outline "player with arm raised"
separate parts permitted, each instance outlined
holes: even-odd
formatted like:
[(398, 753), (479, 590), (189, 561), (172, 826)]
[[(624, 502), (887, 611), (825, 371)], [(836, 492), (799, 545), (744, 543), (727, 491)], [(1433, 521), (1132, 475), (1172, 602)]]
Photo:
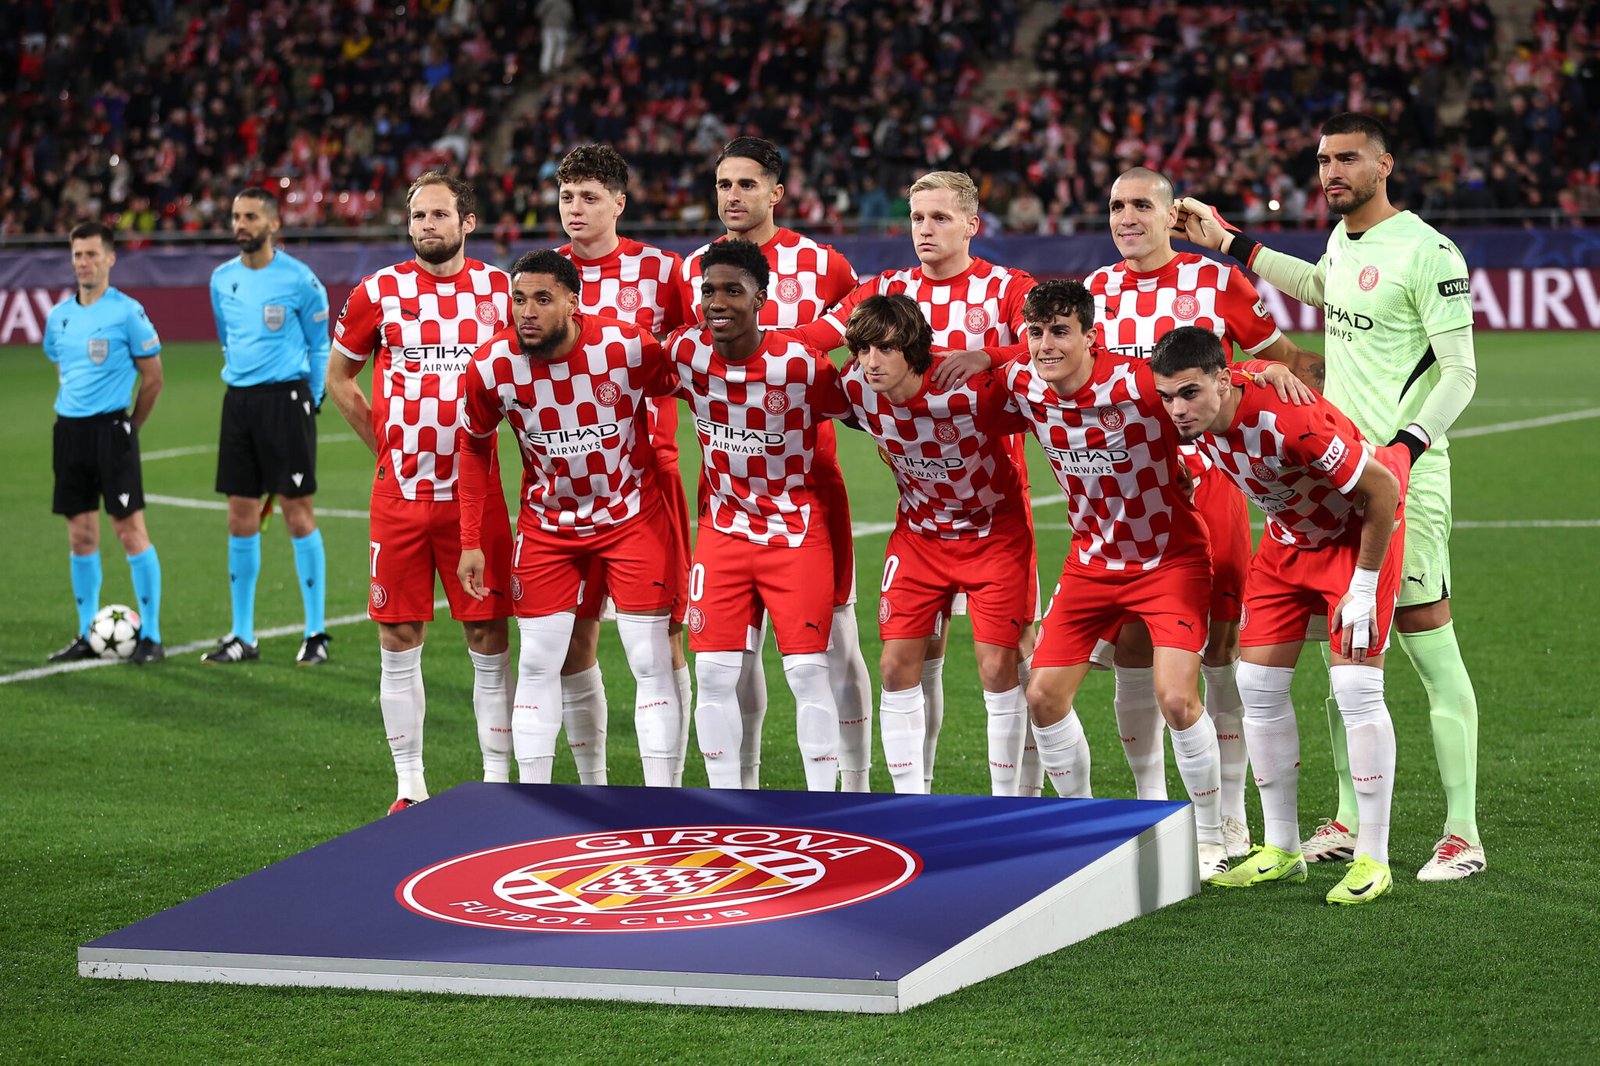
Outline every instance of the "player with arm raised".
[(563, 716), (560, 675), (586, 578), (597, 570), (608, 577), (623, 648), (636, 682), (635, 720), (646, 786), (672, 786), (682, 709), (672, 671), (668, 623), (683, 593), (684, 574), (649, 437), (646, 400), (676, 386), (659, 342), (640, 326), (580, 312), (578, 270), (556, 251), (542, 250), (523, 255), (512, 268), (514, 331), (503, 331), (476, 352), (464, 376), (464, 411), (460, 432), (460, 583), (480, 602), (489, 596), (481, 538), (486, 498), (491, 505), (490, 522), (502, 521), (499, 493), (491, 490), (497, 426), (504, 420), (514, 427), (524, 470), (510, 591), (520, 633), (517, 693), (511, 722), (520, 781), (548, 784)]
[(300, 666), (327, 662), (329, 637), (325, 629), (325, 549), (312, 504), (316, 486), (316, 417), (323, 399), (329, 351), (327, 293), (311, 269), (274, 246), (280, 222), (278, 199), (265, 189), (247, 188), (233, 198), (232, 222), (240, 255), (216, 268), (210, 282), (211, 303), (224, 361), (222, 377), (227, 386), (221, 418), (216, 491), (227, 496), (232, 630), (201, 660), (215, 665), (260, 658), (254, 631), (255, 596), (261, 563), (260, 531), (274, 494), (279, 500), (294, 552), (305, 618), (304, 639), (295, 660)]
[(1361, 818), (1355, 857), (1342, 881), (1326, 894), (1329, 903), (1366, 904), (1391, 888), (1388, 843), (1396, 752), (1393, 726), (1384, 697), (1383, 660), (1398, 596), (1404, 538), (1402, 503), (1411, 455), (1400, 443), (1377, 449), (1325, 398), (1299, 407), (1249, 383), (1268, 363), (1250, 362), (1231, 368), (1215, 333), (1200, 327), (1181, 327), (1161, 337), (1151, 363), (1157, 390), (1182, 439), (1196, 443), (1216, 470), (1231, 479), (1265, 513), (1268, 527), (1249, 570), (1238, 681), (1245, 705), (1245, 731), (1264, 811), (1265, 842), (1232, 869), (1211, 879), (1214, 885), (1243, 888), (1278, 881), (1303, 882), (1306, 878), (1297, 818), (1298, 732), (1290, 689), (1309, 619), (1321, 613), (1328, 623), (1331, 647), (1330, 681), (1345, 723)]
[[(582, 312), (633, 323), (661, 339), (684, 323), (680, 278), (683, 263), (678, 255), (618, 235), (617, 223), (626, 206), (629, 164), (610, 146), (590, 144), (569, 151), (556, 171), (561, 220), (570, 242), (558, 250), (577, 267), (582, 285), (579, 296)], [(607, 705), (597, 654), (601, 612), (609, 589), (603, 572), (586, 577), (583, 598), (577, 607), (569, 656), (562, 667), (563, 723), (582, 782), (605, 784)], [(687, 508), (679, 472), (677, 436), (678, 404), (673, 397), (646, 400), (657, 474), (680, 546), (682, 568), (687, 571), (690, 539)], [(681, 617), (673, 619), (673, 675), (683, 707), (691, 706), (690, 677), (683, 650)], [(688, 736), (688, 714), (684, 714), (676, 780), (680, 784)]]
[(796, 707), (796, 732), (809, 790), (832, 791), (838, 777), (839, 723), (826, 659), (835, 607), (833, 586), (816, 578), (833, 572), (832, 544), (813, 481), (819, 421), (845, 413), (837, 370), (825, 355), (777, 331), (764, 331), (759, 324), (760, 306), (767, 300), (768, 266), (759, 246), (747, 240), (719, 240), (704, 253), (700, 304), (708, 326), (679, 332), (667, 346), (701, 444), (706, 491), (690, 575), (687, 620), (691, 650), (696, 651), (696, 733), (712, 788), (752, 787), (743, 777), (740, 759), (743, 724), (738, 692), (743, 656), (759, 633), (760, 611), (770, 617)]
[[(763, 328), (788, 330), (814, 321), (857, 286), (856, 274), (846, 259), (835, 250), (776, 224), (772, 213), (783, 196), (781, 152), (771, 142), (755, 137), (738, 137), (728, 143), (715, 162), (717, 209), (728, 236), (749, 240), (758, 245), (769, 266), (768, 298), (759, 310), (759, 323)], [(844, 479), (837, 459), (833, 425), (824, 421), (819, 426), (812, 484), (834, 547), (834, 636), (828, 655), (831, 682), (840, 716), (840, 778), (843, 791), (868, 791), (871, 748), (871, 687), (866, 665), (859, 646), (853, 536)], [(741, 759), (746, 787), (758, 787), (762, 721), (767, 703), (759, 645), (746, 657), (739, 702), (745, 717)], [(685, 259), (683, 305), (691, 321), (704, 322), (705, 316), (698, 304), (703, 277), (702, 256), (711, 245), (706, 245)]]
[[(902, 293), (914, 300), (931, 326), (934, 348), (957, 352), (1020, 347), (1025, 355), (1023, 301), (1035, 282), (1029, 274), (993, 264), (971, 254), (971, 241), (980, 229), (978, 188), (967, 174), (937, 170), (921, 176), (909, 189), (911, 234), (918, 263), (914, 268), (886, 271), (857, 287), (843, 302), (812, 325), (794, 332), (806, 342), (826, 351), (843, 340), (851, 310), (870, 296)], [(942, 671), (948, 632), (942, 621), (921, 671), (927, 726), (923, 768), (931, 791), (937, 745), (943, 717)], [(1028, 480), (1022, 435), (1005, 438), (1022, 488), (1026, 519), (1031, 523), (1031, 511), (1026, 510)], [(931, 384), (937, 389), (959, 386), (966, 374), (952, 375), (950, 370), (965, 361), (950, 355), (931, 368)], [(1019, 685), (1027, 684), (1027, 656), (1033, 646), (1034, 628), (1030, 622), (1020, 648)], [(1037, 795), (1040, 782), (1036, 757), (1023, 773), (1025, 794)], [(959, 613), (966, 610), (959, 596), (952, 608)]]
[[(452, 617), (461, 621), (474, 672), (473, 705), (486, 781), (507, 781), (512, 743), (508, 631), (511, 531), (502, 493), (482, 524), (488, 587), (496, 593), (481, 601), (466, 594), (456, 576), (460, 551), (457, 430), (460, 418), (462, 373), (474, 351), (509, 321), (510, 278), (505, 272), (465, 256), (465, 240), (476, 226), (473, 189), (461, 180), (432, 171), (417, 178), (408, 191), (409, 233), (416, 257), (369, 275), (353, 289), (335, 326), (327, 388), (343, 416), (378, 459), (372, 486), (369, 546), (370, 616), (378, 624), (381, 660), (379, 702), (398, 779), (394, 812), (428, 797), (422, 756), (426, 698), (420, 661), (428, 622), (432, 620), (435, 574), (441, 575)], [(357, 378), (370, 361), (373, 379), (370, 404)], [(499, 494), (497, 474), (489, 491)]]
[(57, 417), (53, 432), (54, 512), (65, 517), (69, 536), (71, 585), (77, 606), (78, 636), (48, 658), (55, 663), (95, 658), (87, 634), (99, 607), (101, 582), (99, 505), (101, 498), (128, 560), (142, 626), (130, 661), (140, 665), (164, 659), (160, 630), (161, 568), (145, 525), (138, 431), (149, 417), (164, 383), (160, 338), (141, 305), (108, 283), (115, 261), (114, 232), (103, 223), (90, 221), (75, 226), (68, 237), (77, 292), (50, 310), (43, 337), (44, 354), (57, 366), (59, 388), (54, 407)]
[[(1446, 799), (1445, 832), (1416, 876), (1425, 881), (1461, 879), (1487, 868), (1476, 820), (1478, 715), (1475, 694), (1460, 653), (1450, 614), (1450, 464), (1446, 432), (1472, 399), (1476, 379), (1468, 269), (1456, 245), (1411, 212), (1398, 211), (1389, 201), (1386, 182), (1395, 164), (1384, 124), (1369, 116), (1345, 112), (1325, 122), (1316, 155), (1327, 205), (1341, 217), (1316, 265), (1271, 250), (1244, 234), (1226, 232), (1209, 206), (1189, 199), (1179, 205), (1188, 239), (1228, 253), (1298, 300), (1324, 308), (1326, 396), (1372, 440), (1405, 444), (1414, 459), (1405, 505), (1410, 524), (1396, 626), (1399, 642), (1419, 674), (1429, 700), (1432, 735)], [(1304, 843), (1309, 862), (1351, 857), (1358, 835), (1358, 798), (1350, 776), (1341, 716), (1331, 706), (1329, 716), (1340, 783), (1339, 811)]]
[(1008, 394), (992, 373), (981, 374), (948, 391), (930, 385), (932, 332), (920, 307), (906, 294), (870, 296), (858, 303), (847, 322), (846, 342), (855, 360), (843, 371), (842, 384), (855, 422), (874, 438), (900, 489), (895, 526), (887, 545), (878, 612), (882, 640), (880, 724), (885, 759), (898, 792), (924, 793), (928, 785), (923, 767), (926, 707), (921, 678), (931, 634), (942, 634), (949, 602), (956, 593), (967, 593), (986, 714), (992, 794), (1015, 796), (1025, 728), (1025, 706), (1018, 680), (1019, 646), (1034, 617), (1038, 569), (1023, 490), (1006, 441), (1028, 424), (1006, 408)]
[[(1310, 357), (1280, 332), (1246, 276), (1236, 267), (1171, 247), (1176, 212), (1171, 183), (1158, 172), (1137, 166), (1120, 175), (1110, 189), (1108, 210), (1111, 235), (1123, 260), (1093, 272), (1085, 283), (1095, 298), (1102, 344), (1115, 354), (1148, 360), (1158, 339), (1174, 328), (1189, 325), (1213, 331), (1229, 353), (1237, 346), (1245, 355), (1298, 366)], [(1243, 855), (1251, 847), (1245, 809), (1246, 754), (1241, 725), (1242, 707), (1234, 677), (1240, 612), (1251, 549), (1249, 518), (1244, 498), (1229, 480), (1198, 470), (1194, 502), (1207, 526), (1212, 550), (1213, 580), (1208, 642), (1202, 660), (1206, 709), (1216, 726), (1222, 762), (1224, 837), (1231, 858)], [(1120, 632), (1115, 655), (1115, 710), (1119, 733), (1140, 799), (1166, 799), (1162, 717), (1152, 690), (1150, 637), (1138, 624), (1129, 624)]]

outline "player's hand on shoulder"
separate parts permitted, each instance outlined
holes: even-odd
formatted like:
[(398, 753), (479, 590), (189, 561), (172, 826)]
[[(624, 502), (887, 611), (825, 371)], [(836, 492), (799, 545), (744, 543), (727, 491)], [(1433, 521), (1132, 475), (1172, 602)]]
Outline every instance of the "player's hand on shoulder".
[(959, 387), (975, 375), (991, 369), (993, 362), (991, 357), (981, 350), (940, 352), (930, 371), (929, 380), (935, 390), (944, 391)]
[(1225, 236), (1225, 232), (1212, 207), (1193, 197), (1185, 197), (1176, 202), (1176, 220), (1172, 230), (1173, 236), (1216, 251), (1221, 248)]
[(1299, 406), (1310, 404), (1316, 400), (1318, 393), (1299, 377), (1285, 364), (1276, 363), (1254, 375), (1255, 384), (1259, 387), (1273, 387), (1281, 400)]

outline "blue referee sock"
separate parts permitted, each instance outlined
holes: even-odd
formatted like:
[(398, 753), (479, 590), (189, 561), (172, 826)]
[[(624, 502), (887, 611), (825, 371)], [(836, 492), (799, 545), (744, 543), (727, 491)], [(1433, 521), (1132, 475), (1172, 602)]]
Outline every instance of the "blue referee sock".
[(256, 587), (260, 569), (260, 533), (246, 537), (229, 536), (229, 573), (233, 620), (232, 634), (246, 644), (255, 644), (254, 617)]
[(70, 578), (77, 609), (79, 624), (79, 635), (86, 637), (93, 619), (99, 608), (99, 600), (102, 582), (102, 568), (99, 552), (89, 555), (71, 555)]
[(296, 563), (305, 615), (305, 635), (309, 636), (325, 631), (325, 577), (326, 561), (323, 540), (319, 529), (315, 529), (304, 537), (291, 538)]
[(155, 549), (153, 545), (140, 554), (127, 557), (141, 620), (141, 635), (157, 643), (161, 642), (159, 619), (161, 592), (161, 568)]

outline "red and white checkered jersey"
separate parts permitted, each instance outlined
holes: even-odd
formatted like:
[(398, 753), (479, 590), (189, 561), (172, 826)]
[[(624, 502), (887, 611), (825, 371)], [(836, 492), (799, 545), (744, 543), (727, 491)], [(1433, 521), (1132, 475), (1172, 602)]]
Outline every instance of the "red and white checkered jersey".
[(1026, 362), (1010, 363), (1000, 371), (1011, 394), (1010, 405), (1028, 419), (1067, 499), (1074, 536), (1068, 562), (1091, 569), (1143, 571), (1183, 554), (1210, 551), (1204, 527), (1178, 483), (1178, 436), (1161, 403), (1148, 362), (1096, 353), (1089, 381), (1071, 396), (1059, 396)]
[(821, 353), (781, 333), (767, 330), (757, 351), (745, 361), (728, 362), (715, 352), (708, 329), (685, 329), (668, 340), (667, 352), (677, 376), (680, 396), (688, 403), (702, 450), (709, 515), (714, 528), (758, 544), (791, 547), (801, 544), (816, 514), (817, 497), (811, 484), (819, 422), (847, 412), (837, 368)]
[(1213, 332), (1222, 342), (1226, 358), (1232, 359), (1234, 345), (1253, 356), (1276, 341), (1281, 333), (1251, 283), (1237, 266), (1218, 262), (1194, 253), (1178, 253), (1173, 260), (1157, 271), (1142, 273), (1131, 270), (1125, 261), (1096, 270), (1085, 282), (1096, 302), (1097, 327), (1104, 347), (1118, 355), (1149, 359), (1157, 342), (1168, 332), (1182, 326), (1196, 326)]
[(364, 278), (351, 292), (333, 330), (333, 349), (356, 362), (373, 358), (372, 423), (380, 448), (372, 493), (419, 501), (455, 499), (461, 374), (475, 351), (509, 322), (510, 278), (504, 271), (469, 258), (461, 271), (449, 277), (435, 277), (410, 261), (386, 268)]
[[(463, 434), (465, 483), (464, 504), (485, 469), (497, 426), (503, 419), (512, 425), (523, 459), (522, 514), (540, 529), (585, 535), (627, 521), (640, 513), (643, 493), (657, 491), (654, 454), (645, 430), (644, 403), (648, 396), (665, 394), (674, 386), (661, 345), (644, 329), (618, 320), (580, 314), (575, 320), (581, 333), (567, 356), (549, 360), (525, 356), (514, 329), (502, 332), (475, 354), (465, 376)], [(468, 507), (463, 507), (464, 544), (470, 537)]]
[(1251, 372), (1269, 364), (1254, 362), (1233, 369), (1233, 381), (1242, 398), (1233, 422), (1225, 432), (1202, 435), (1196, 442), (1215, 467), (1225, 473), (1266, 516), (1266, 533), (1284, 546), (1318, 548), (1340, 537), (1359, 517), (1353, 492), (1373, 449), (1348, 417), (1322, 398), (1301, 407), (1280, 399), (1274, 389), (1256, 387)]
[(852, 362), (844, 371), (840, 380), (858, 425), (875, 439), (900, 491), (896, 523), (903, 529), (948, 540), (988, 536), (998, 512), (1024, 516), (1024, 491), (1006, 446), (1007, 435), (1028, 431), (1028, 423), (1007, 407), (1009, 392), (991, 371), (977, 375), (950, 391), (931, 391), (926, 379), (917, 393), (901, 404), (869, 388), (861, 365)]
[(1026, 341), (1021, 307), (1035, 282), (1031, 275), (974, 258), (965, 271), (945, 279), (928, 279), (920, 266), (884, 272), (855, 288), (833, 309), (812, 325), (793, 331), (796, 336), (825, 352), (842, 343), (850, 314), (867, 296), (903, 294), (916, 301), (933, 330), (933, 347), (948, 350), (968, 350), (1013, 345)]
[[(765, 328), (789, 329), (815, 322), (829, 308), (849, 294), (857, 285), (857, 276), (845, 257), (830, 246), (820, 244), (791, 230), (780, 228), (772, 239), (760, 247), (770, 269), (766, 301), (759, 313), (759, 324)], [(708, 243), (686, 258), (683, 272), (686, 321), (697, 324), (704, 320), (699, 304), (703, 272), (700, 264)]]
[[(593, 261), (576, 256), (570, 243), (557, 250), (577, 267), (581, 278), (580, 307), (586, 313), (633, 323), (658, 336), (664, 336), (692, 321), (683, 304), (684, 290), (681, 281), (683, 261), (677, 254), (627, 238), (620, 238), (617, 247), (607, 255)], [(678, 460), (677, 433), (678, 409), (676, 400), (669, 397), (649, 402), (651, 440), (663, 465), (675, 466)]]

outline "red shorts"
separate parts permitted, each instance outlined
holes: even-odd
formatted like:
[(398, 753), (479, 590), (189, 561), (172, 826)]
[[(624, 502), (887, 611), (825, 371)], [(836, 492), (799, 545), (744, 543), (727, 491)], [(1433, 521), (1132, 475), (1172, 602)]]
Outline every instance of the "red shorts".
[[(1342, 638), (1335, 609), (1347, 591), (1359, 553), (1360, 523), (1356, 520), (1337, 541), (1315, 550), (1290, 547), (1264, 535), (1249, 573), (1240, 636), (1241, 647), (1257, 647), (1302, 642), (1307, 636), (1308, 623), (1315, 614), (1326, 618), (1330, 646), (1337, 651)], [(1404, 555), (1404, 497), (1409, 478), (1409, 456), (1402, 446), (1379, 448), (1373, 458), (1391, 469), (1400, 480), (1402, 506), (1379, 575), (1376, 599), (1378, 630), (1371, 638), (1371, 655), (1387, 649), (1399, 591)]]
[[(691, 555), (688, 511), (677, 466), (658, 466), (657, 477), (661, 490), (661, 499), (671, 530), (670, 548), (673, 552), (681, 589), (686, 584)], [(601, 619), (608, 600), (613, 600), (603, 559), (599, 555), (592, 557), (583, 578), (580, 596), (575, 612), (577, 618), (590, 620)], [(673, 621), (681, 623), (687, 606), (686, 596), (680, 596), (672, 614)]]
[(511, 593), (517, 617), (540, 617), (564, 611), (574, 611), (584, 594), (586, 577), (597, 566), (607, 577), (618, 611), (643, 614), (676, 608), (683, 595), (684, 574), (678, 565), (668, 513), (657, 501), (629, 520), (586, 536), (551, 531), (527, 524), (520, 529), (512, 565)]
[(833, 605), (830, 586), (815, 577), (832, 571), (831, 549), (826, 531), (814, 524), (799, 547), (765, 546), (716, 530), (707, 522), (700, 525), (689, 581), (689, 607), (686, 618), (690, 649), (695, 652), (744, 651), (752, 646), (753, 623), (763, 606), (770, 617), (781, 655), (826, 652), (830, 641)]
[(852, 523), (845, 483), (838, 460), (835, 432), (832, 421), (819, 423), (818, 437), (811, 482), (833, 550), (833, 605), (837, 607), (855, 603), (857, 598)]
[(1074, 565), (1069, 558), (1042, 626), (1041, 633), (1033, 658), (1033, 668), (1071, 666), (1088, 662), (1099, 639), (1111, 639), (1122, 622), (1136, 619), (1145, 623), (1155, 647), (1169, 647), (1199, 653), (1205, 647), (1208, 635), (1207, 610), (1210, 601), (1211, 575), (1209, 561), (1204, 555), (1185, 555), (1145, 571), (1107, 571)]
[(1251, 537), (1248, 508), (1244, 495), (1232, 481), (1219, 470), (1209, 469), (1200, 479), (1194, 498), (1195, 506), (1206, 525), (1210, 541), (1213, 571), (1210, 616), (1212, 622), (1237, 622), (1241, 614), (1245, 584), (1251, 563)]
[(1016, 649), (1023, 632), (1036, 615), (1037, 579), (1033, 540), (1026, 521), (1019, 515), (998, 520), (990, 535), (980, 538), (945, 539), (896, 528), (887, 544), (878, 615), (881, 640), (926, 638), (935, 634), (955, 592), (965, 592), (975, 641)]
[(484, 501), (481, 543), (486, 562), (484, 582), (491, 594), (483, 601), (474, 600), (461, 586), (457, 573), (460, 554), (459, 506), (456, 501), (415, 501), (380, 495), (371, 497), (369, 527), (369, 618), (382, 623), (426, 622), (434, 619), (435, 573), (442, 579), (452, 618), (461, 621), (487, 621), (512, 615), (510, 572), (512, 545), (510, 522), (502, 493), (496, 483)]

